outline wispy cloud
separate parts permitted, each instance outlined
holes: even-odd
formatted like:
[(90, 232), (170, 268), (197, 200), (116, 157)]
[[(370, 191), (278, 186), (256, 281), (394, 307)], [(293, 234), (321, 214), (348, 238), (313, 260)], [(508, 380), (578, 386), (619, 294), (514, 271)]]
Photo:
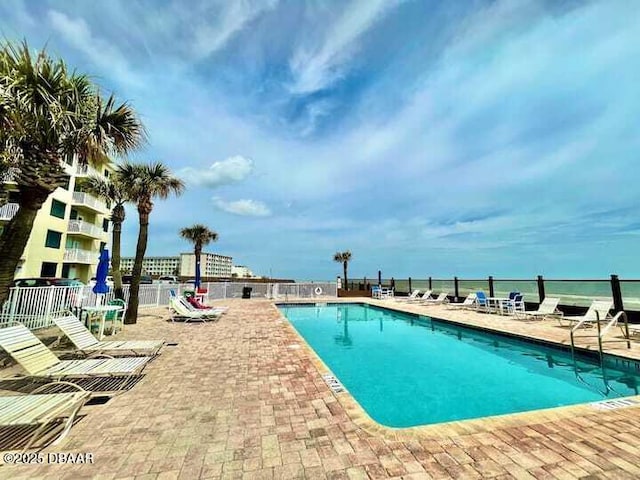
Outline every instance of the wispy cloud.
[(212, 199), (215, 206), (222, 211), (233, 214), (243, 216), (263, 217), (271, 215), (271, 210), (262, 202), (249, 199), (245, 199), (233, 201), (226, 201), (218, 197)]
[(193, 48), (197, 58), (206, 57), (223, 48), (236, 34), (249, 25), (251, 21), (257, 18), (264, 13), (275, 8), (280, 0), (263, 0), (259, 1), (247, 0), (229, 2), (225, 1), (210, 6), (209, 1), (204, 4), (209, 5), (203, 13), (210, 13), (212, 9), (217, 13), (214, 17), (204, 14), (197, 22), (193, 34)]
[(131, 67), (122, 52), (112, 44), (94, 35), (86, 22), (81, 18), (75, 18), (56, 10), (50, 10), (47, 16), (54, 30), (58, 32), (70, 45), (82, 52), (101, 70), (113, 72), (118, 80), (128, 84), (139, 85), (141, 80)]
[(184, 178), (187, 182), (209, 188), (215, 188), (224, 185), (241, 182), (247, 178), (254, 170), (254, 164), (252, 160), (239, 155), (215, 162), (209, 167), (205, 169), (199, 169), (192, 167), (187, 167), (179, 171), (179, 175)]
[(326, 88), (342, 77), (347, 63), (357, 51), (358, 47), (357, 40), (390, 10), (400, 4), (401, 0), (353, 0), (343, 11), (339, 18), (327, 28), (321, 40), (311, 44), (303, 44), (295, 50), (289, 64), (292, 75), (293, 81), (289, 87), (292, 92), (298, 94), (309, 94)]

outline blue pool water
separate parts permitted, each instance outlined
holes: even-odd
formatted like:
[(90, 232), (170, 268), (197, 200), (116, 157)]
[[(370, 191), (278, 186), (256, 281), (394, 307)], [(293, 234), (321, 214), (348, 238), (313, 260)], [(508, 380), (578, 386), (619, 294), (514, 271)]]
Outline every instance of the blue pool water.
[(640, 382), (640, 364), (606, 356), (604, 368), (600, 367), (599, 360), (577, 355), (575, 363), (570, 353), (561, 349), (467, 328), (425, 317), (420, 317), (371, 306), (354, 304), (329, 305), (325, 306), (280, 306), (281, 311), (370, 416), (379, 423), (392, 427), (406, 427), (568, 405), (638, 394)]

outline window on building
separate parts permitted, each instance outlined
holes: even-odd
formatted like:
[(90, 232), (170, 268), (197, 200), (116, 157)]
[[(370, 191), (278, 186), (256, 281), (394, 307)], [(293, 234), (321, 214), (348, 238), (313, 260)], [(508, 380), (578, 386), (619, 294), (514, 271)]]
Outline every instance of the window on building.
[(107, 219), (103, 219), (103, 230), (104, 232), (108, 232), (109, 226), (109, 220)]
[(105, 169), (104, 171), (104, 175), (107, 179), (109, 176), (109, 172), (110, 174), (109, 170)]
[(43, 262), (41, 268), (40, 276), (43, 277), (54, 277), (56, 276), (57, 268), (57, 263), (47, 262)]
[(78, 211), (76, 209), (72, 208), (70, 212), (70, 219), (73, 220), (77, 219), (78, 217)]
[(46, 236), (45, 247), (60, 249), (62, 234), (63, 233), (50, 230), (48, 230)]
[(50, 214), (55, 217), (59, 218), (64, 219), (66, 211), (66, 204), (57, 200), (53, 199), (52, 202)]

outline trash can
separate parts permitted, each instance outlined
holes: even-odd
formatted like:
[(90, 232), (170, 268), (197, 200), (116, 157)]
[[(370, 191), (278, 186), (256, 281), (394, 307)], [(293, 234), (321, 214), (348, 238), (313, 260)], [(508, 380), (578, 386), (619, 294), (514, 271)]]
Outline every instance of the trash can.
[(245, 299), (250, 299), (251, 297), (252, 287), (243, 287), (242, 292), (242, 298)]

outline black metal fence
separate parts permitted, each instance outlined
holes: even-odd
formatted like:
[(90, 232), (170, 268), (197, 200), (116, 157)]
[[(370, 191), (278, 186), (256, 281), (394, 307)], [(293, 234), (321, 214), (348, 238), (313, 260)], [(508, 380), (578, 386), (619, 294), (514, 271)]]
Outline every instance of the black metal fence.
[(640, 279), (621, 279), (613, 273), (608, 279), (545, 279), (541, 275), (531, 279), (499, 279), (492, 276), (480, 279), (444, 278), (404, 278), (384, 277), (381, 270), (375, 276), (349, 279), (348, 286), (350, 290), (370, 291), (372, 285), (380, 285), (394, 289), (398, 296), (406, 295), (415, 289), (425, 290), (430, 289), (437, 293), (445, 291), (455, 301), (464, 298), (467, 294), (481, 290), (487, 292), (491, 296), (502, 296), (514, 290), (523, 293), (526, 303), (538, 304), (547, 296), (560, 297), (562, 306), (568, 311), (582, 311), (594, 300), (612, 299), (615, 311), (637, 312), (631, 316), (640, 320)]

